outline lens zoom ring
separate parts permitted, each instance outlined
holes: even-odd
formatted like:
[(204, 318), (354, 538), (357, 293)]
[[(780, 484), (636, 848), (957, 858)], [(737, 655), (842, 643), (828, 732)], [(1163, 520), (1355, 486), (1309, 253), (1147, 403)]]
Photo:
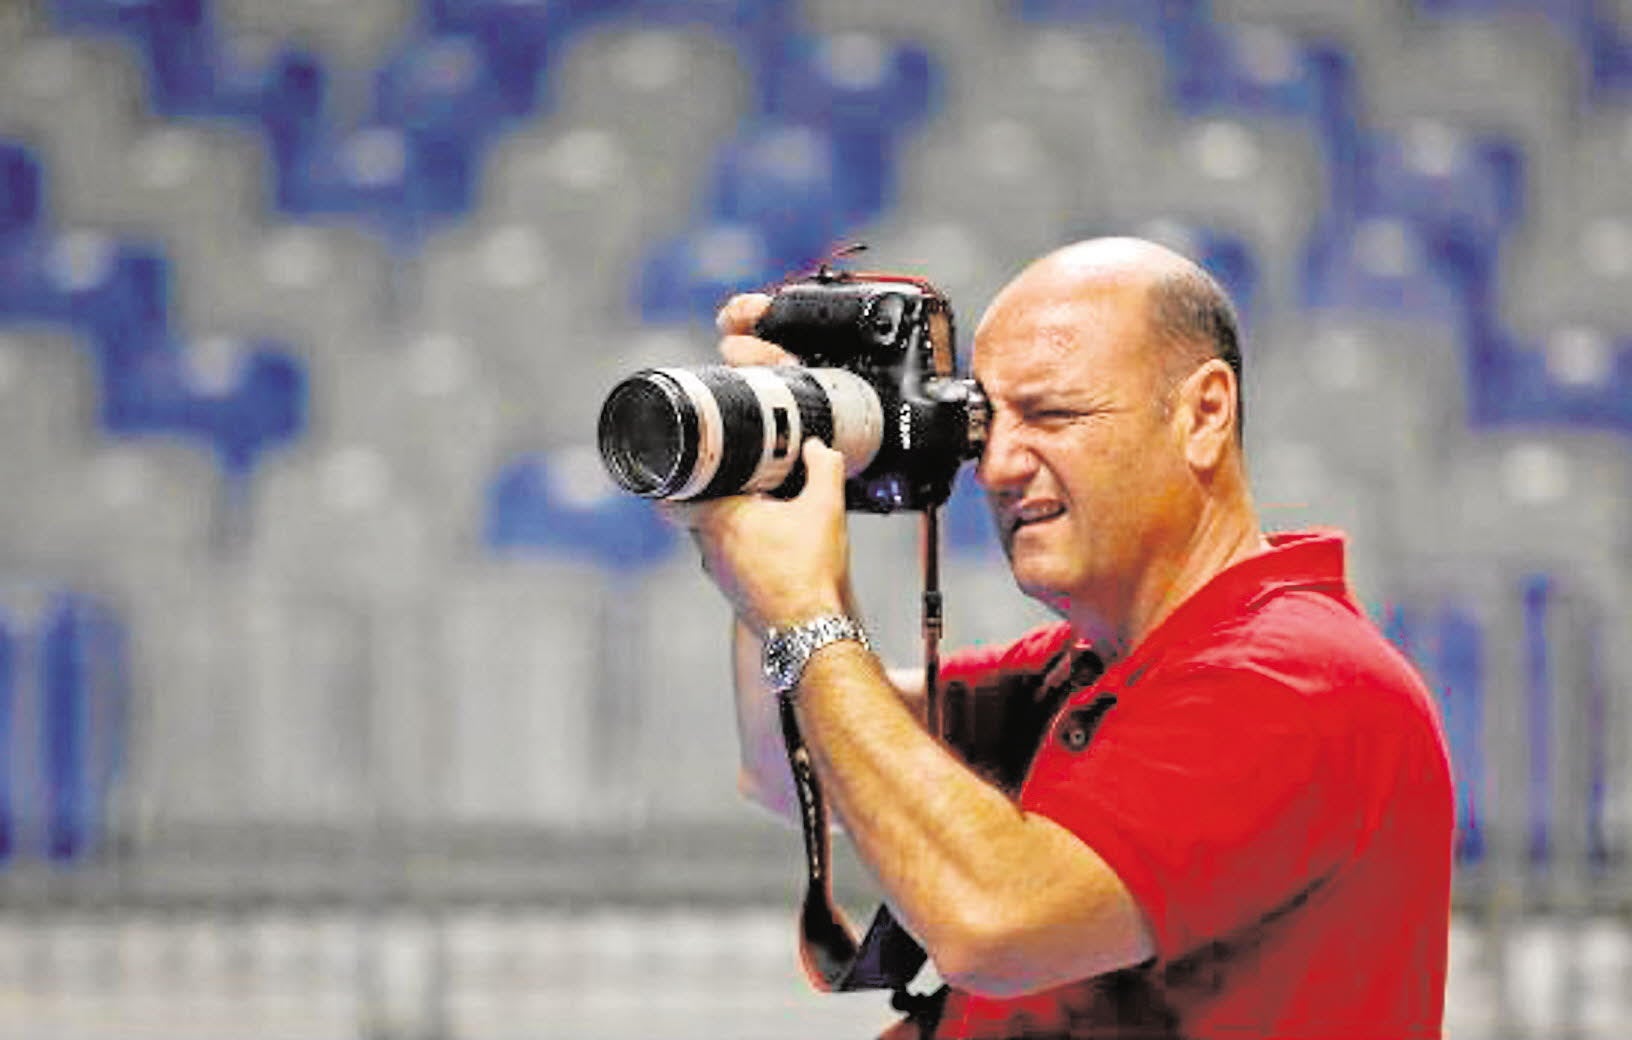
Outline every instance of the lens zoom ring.
[(760, 403), (753, 387), (739, 374), (724, 366), (710, 366), (695, 371), (712, 393), (720, 413), (723, 429), (723, 455), (714, 477), (696, 497), (706, 499), (739, 493), (752, 478), (761, 460), (764, 443), (764, 427)]

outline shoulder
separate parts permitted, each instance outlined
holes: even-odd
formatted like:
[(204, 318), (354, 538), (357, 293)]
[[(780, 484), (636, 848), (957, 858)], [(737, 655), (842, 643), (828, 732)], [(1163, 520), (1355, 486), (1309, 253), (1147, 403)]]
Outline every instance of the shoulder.
[(1406, 702), (1418, 701), (1428, 692), (1414, 667), (1366, 616), (1339, 599), (1312, 591), (1293, 591), (1271, 598), (1197, 638), (1173, 664), (1179, 670), (1216, 669), (1254, 673), (1305, 697), (1331, 697), (1360, 692)]
[(1199, 638), (1165, 667), (1166, 678), (1183, 686), (1204, 676), (1234, 702), (1283, 713), (1302, 722), (1333, 751), (1368, 746), (1375, 752), (1383, 746), (1425, 759), (1438, 759), (1444, 755), (1444, 735), (1434, 695), (1412, 664), (1365, 615), (1339, 599), (1311, 591), (1295, 591), (1275, 596)]

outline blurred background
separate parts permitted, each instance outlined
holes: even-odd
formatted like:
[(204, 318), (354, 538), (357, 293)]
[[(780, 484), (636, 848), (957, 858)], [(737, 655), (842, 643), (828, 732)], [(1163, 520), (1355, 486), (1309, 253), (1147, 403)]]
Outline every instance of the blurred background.
[[(793, 911), (803, 876), (797, 833), (737, 798), (724, 606), (647, 504), (611, 493), (592, 444), (603, 393), (636, 366), (710, 360), (712, 311), (730, 291), (766, 286), (860, 239), (864, 266), (925, 274), (952, 295), (967, 335), (993, 292), (1029, 258), (1086, 234), (1141, 233), (1196, 257), (1232, 291), (1245, 318), (1248, 458), (1269, 525), (1336, 524), (1350, 534), (1356, 587), (1439, 692), (1461, 787), (1448, 1032), (1455, 1037), (1622, 1037), (1632, 1021), (1632, 522), (1632, 6), (1622, 0), (896, 0), (0, 0), (0, 937), (0, 1036), (221, 1038), (869, 1037), (892, 1018), (881, 996), (815, 997), (795, 969)], [(1009, 638), (1043, 617), (1013, 591), (976, 494), (964, 484), (950, 506), (945, 543), (950, 643)], [(879, 640), (896, 661), (917, 660), (917, 524), (897, 516), (855, 520), (860, 593)], [(840, 894), (860, 913), (874, 896), (853, 860), (842, 862)]]

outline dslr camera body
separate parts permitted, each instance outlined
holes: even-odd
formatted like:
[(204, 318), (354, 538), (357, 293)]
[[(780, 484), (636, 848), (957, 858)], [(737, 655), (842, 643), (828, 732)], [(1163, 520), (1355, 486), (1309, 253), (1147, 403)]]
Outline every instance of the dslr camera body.
[(754, 332), (799, 358), (800, 365), (738, 367), (722, 365), (647, 368), (624, 379), (609, 392), (599, 416), (598, 441), (602, 461), (617, 484), (638, 495), (663, 500), (700, 500), (753, 491), (785, 497), (797, 494), (805, 479), (799, 449), (813, 435), (845, 456), (847, 510), (880, 514), (933, 508), (947, 501), (958, 469), (984, 449), (990, 409), (977, 383), (954, 372), (954, 318), (948, 299), (925, 280), (835, 271), (823, 266), (814, 276), (780, 286)]

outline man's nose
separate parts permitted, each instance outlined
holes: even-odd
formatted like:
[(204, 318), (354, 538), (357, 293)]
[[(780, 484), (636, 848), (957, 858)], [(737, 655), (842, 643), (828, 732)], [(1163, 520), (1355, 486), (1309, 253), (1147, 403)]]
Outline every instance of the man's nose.
[(999, 417), (994, 417), (985, 447), (978, 463), (975, 474), (977, 480), (989, 493), (1023, 489), (1035, 471), (1038, 463), (1035, 456), (1013, 425)]

